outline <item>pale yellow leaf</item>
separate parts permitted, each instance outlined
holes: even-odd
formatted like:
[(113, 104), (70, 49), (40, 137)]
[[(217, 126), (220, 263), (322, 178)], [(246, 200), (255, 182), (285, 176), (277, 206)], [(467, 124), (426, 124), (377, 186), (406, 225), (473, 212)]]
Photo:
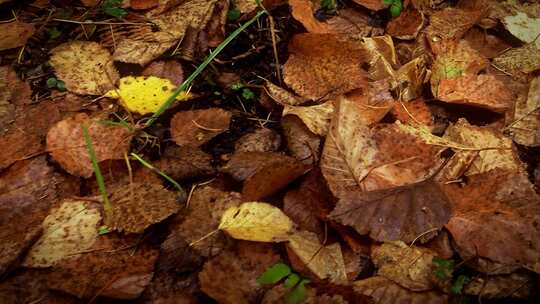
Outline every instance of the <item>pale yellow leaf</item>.
[(327, 134), (331, 119), (333, 115), (335, 106), (333, 101), (328, 101), (322, 104), (313, 106), (294, 106), (284, 105), (283, 116), (288, 115), (295, 115), (299, 117), (309, 129), (313, 133), (324, 136)]

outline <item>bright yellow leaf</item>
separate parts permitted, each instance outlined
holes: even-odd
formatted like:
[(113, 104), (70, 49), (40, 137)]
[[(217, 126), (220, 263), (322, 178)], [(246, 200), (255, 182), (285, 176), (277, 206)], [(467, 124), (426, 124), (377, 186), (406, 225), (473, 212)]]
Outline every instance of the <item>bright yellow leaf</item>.
[[(104, 96), (118, 99), (122, 102), (123, 106), (127, 108), (130, 112), (136, 112), (142, 114), (155, 113), (170, 96), (172, 95), (176, 88), (174, 84), (170, 80), (152, 76), (139, 76), (135, 77), (131, 76), (120, 78), (120, 84), (118, 89), (108, 91)], [(175, 99), (179, 101), (183, 101), (191, 99), (193, 95), (186, 92), (182, 92)]]
[(292, 221), (278, 208), (266, 203), (256, 202), (247, 202), (237, 207), (232, 207), (226, 210), (221, 219), (219, 229), (226, 231), (232, 238), (252, 241), (267, 242), (276, 242), (288, 240), (294, 225)]

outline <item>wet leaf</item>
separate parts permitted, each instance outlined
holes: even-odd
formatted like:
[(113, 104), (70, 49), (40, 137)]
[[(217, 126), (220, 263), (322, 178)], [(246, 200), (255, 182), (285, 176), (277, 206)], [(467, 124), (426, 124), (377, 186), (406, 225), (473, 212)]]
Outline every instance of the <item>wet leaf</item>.
[(200, 110), (195, 110), (178, 112), (171, 120), (171, 136), (175, 143), (182, 146), (198, 147), (207, 142), (214, 137), (228, 130), (230, 122), (232, 117), (232, 113), (218, 108), (210, 108), (212, 109)]
[(0, 31), (2, 34), (2, 39), (0, 39), (0, 51), (14, 48), (24, 46), (29, 38), (33, 35), (35, 31), (35, 27), (31, 24), (18, 21), (14, 21), (10, 22), (6, 22), (0, 23)]
[(278, 242), (287, 240), (294, 227), (294, 223), (278, 208), (266, 203), (256, 202), (249, 202), (241, 204), (239, 207), (232, 207), (226, 210), (221, 219), (219, 229), (223, 230), (229, 234), (233, 238), (238, 239), (262, 242)]
[(412, 304), (441, 304), (448, 303), (448, 296), (437, 291), (417, 292), (410, 291), (387, 279), (379, 276), (375, 276), (367, 279), (361, 280), (354, 282), (354, 290), (358, 293), (369, 297), (378, 303), (385, 304), (409, 303)]
[(101, 95), (114, 88), (119, 78), (119, 74), (113, 64), (113, 61), (109, 51), (97, 43), (85, 41), (73, 41), (62, 44), (51, 51), (52, 54), (49, 62), (54, 69), (57, 78), (65, 82), (67, 90), (78, 94)]

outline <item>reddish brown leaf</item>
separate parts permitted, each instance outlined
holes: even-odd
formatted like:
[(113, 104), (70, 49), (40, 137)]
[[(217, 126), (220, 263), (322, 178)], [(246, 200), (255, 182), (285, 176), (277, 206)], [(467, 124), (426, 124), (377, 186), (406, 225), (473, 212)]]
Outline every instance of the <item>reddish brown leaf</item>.
[(153, 163), (153, 165), (175, 180), (184, 180), (208, 176), (214, 174), (215, 170), (212, 166), (212, 157), (209, 155), (198, 149), (194, 149), (189, 147), (181, 147), (171, 146), (166, 149), (164, 155), (157, 161)]
[(383, 2), (378, 0), (353, 0), (354, 2), (359, 4), (371, 10), (373, 10), (377, 11), (382, 9), (386, 7), (385, 6)]
[[(154, 61), (145, 68), (142, 73), (143, 76), (153, 76), (170, 80), (175, 86), (179, 86), (183, 82), (184, 78), (182, 65), (178, 61), (174, 60), (162, 60), (158, 61)], [(145, 1), (149, 0), (142, 0)]]
[(98, 162), (111, 159), (123, 159), (124, 155), (128, 151), (132, 135), (128, 129), (121, 127), (113, 127), (107, 126), (99, 122), (99, 119), (94, 118), (90, 118), (85, 114), (77, 114), (76, 116), (62, 120), (53, 126), (49, 131), (47, 135), (47, 149), (53, 158), (68, 172), (74, 175), (89, 178), (93, 173), (93, 168), (87, 148), (85, 139), (83, 135), (82, 126), (86, 126), (92, 141)]
[(500, 54), (505, 50), (509, 49), (512, 46), (500, 38), (494, 35), (489, 34), (481, 29), (475, 28), (471, 28), (467, 33), (463, 39), (468, 42), (471, 47), (476, 50), (486, 58), (490, 59), (496, 57)]
[(445, 304), (449, 301), (448, 296), (437, 291), (417, 292), (410, 291), (387, 279), (379, 276), (375, 276), (370, 278), (354, 282), (354, 290), (358, 293), (362, 295), (368, 296), (373, 299), (376, 303), (385, 304), (396, 304), (400, 303), (417, 304)]
[(31, 96), (32, 92), (29, 84), (21, 80), (17, 75), (13, 68), (9, 66), (0, 66), (0, 105), (8, 104), (19, 105), (28, 103), (32, 103)]
[(0, 33), (2, 33), (2, 37), (0, 40), (0, 51), (14, 48), (24, 46), (29, 38), (34, 34), (35, 29), (33, 25), (26, 23), (18, 21), (11, 21), (13, 22), (1, 23), (0, 26)]
[(286, 141), (288, 150), (291, 155), (302, 162), (307, 165), (311, 165), (318, 162), (321, 149), (321, 138), (310, 131), (301, 120), (301, 119), (294, 115), (287, 115), (282, 118), (281, 123)]
[(171, 121), (171, 127), (170, 129), (172, 138), (177, 144), (181, 146), (198, 147), (205, 143), (214, 137), (228, 130), (232, 114), (224, 110), (216, 108), (210, 108), (212, 109), (200, 110), (184, 111), (176, 113)]
[(222, 252), (221, 254), (211, 259), (206, 262), (203, 269), (199, 274), (199, 278), (202, 290), (208, 295), (220, 303), (229, 304), (244, 304), (256, 302), (256, 300), (263, 290), (256, 280), (260, 275), (279, 260), (279, 256), (273, 249), (272, 245), (256, 243), (242, 241), (237, 244), (236, 248)]
[(355, 89), (364, 87), (367, 83), (365, 73), (361, 68), (363, 53), (359, 44), (352, 42), (341, 36), (328, 34), (311, 34), (307, 33), (295, 35), (289, 45), (290, 56), (284, 66), (284, 81), (300, 96), (312, 99), (317, 99), (347, 92)]
[(254, 133), (249, 133), (243, 136), (236, 142), (235, 147), (235, 152), (276, 152), (280, 148), (281, 144), (281, 136), (277, 133), (271, 129), (266, 128), (257, 129)]
[(406, 40), (415, 39), (421, 29), (423, 28), (425, 20), (423, 13), (415, 9), (407, 9), (401, 13), (399, 17), (391, 20), (387, 25), (386, 30), (387, 34), (399, 39), (404, 39)]
[(15, 129), (10, 132), (0, 137), (0, 146), (4, 147), (2, 153), (0, 153), (0, 168), (5, 168), (17, 161), (22, 160), (43, 150), (40, 137), (36, 135), (27, 133), (23, 130), (19, 129)]
[(446, 40), (459, 39), (477, 22), (483, 17), (486, 11), (486, 6), (482, 9), (473, 9), (467, 10), (455, 8), (446, 8), (436, 12), (430, 16), (429, 25), (426, 29), (428, 37), (431, 42), (437, 43), (437, 38)]
[(135, 10), (144, 10), (156, 7), (159, 5), (159, 0), (130, 0), (130, 7)]
[(441, 229), (449, 220), (451, 213), (451, 208), (447, 198), (435, 182), (430, 180), (416, 184), (383, 190), (366, 192), (352, 192), (344, 194), (329, 217), (345, 225), (351, 225), (359, 234), (367, 234), (376, 241), (383, 241), (400, 240), (409, 243), (416, 240), (424, 243), (436, 235), (436, 231)]
[(396, 119), (404, 123), (411, 124), (419, 123), (427, 126), (431, 128), (435, 126), (434, 118), (433, 114), (428, 106), (425, 101), (421, 98), (408, 102), (404, 102), (396, 104), (392, 109), (391, 113), (396, 116)]
[(296, 159), (279, 153), (265, 152), (267, 153), (255, 152), (239, 152), (234, 154), (228, 163), (221, 170), (221, 171), (230, 175), (237, 181), (243, 181), (251, 176), (264, 167), (273, 164), (286, 162), (293, 163)]

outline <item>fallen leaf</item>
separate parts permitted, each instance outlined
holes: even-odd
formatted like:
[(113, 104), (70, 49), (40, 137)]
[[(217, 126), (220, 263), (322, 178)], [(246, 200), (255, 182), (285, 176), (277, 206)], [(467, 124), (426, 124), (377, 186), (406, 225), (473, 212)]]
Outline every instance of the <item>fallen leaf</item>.
[(118, 72), (114, 66), (112, 58), (108, 50), (95, 42), (83, 41), (73, 41), (62, 44), (51, 51), (52, 54), (49, 62), (54, 69), (57, 78), (65, 82), (66, 88), (68, 91), (84, 95), (101, 95), (114, 88), (115, 85), (119, 78)]
[(233, 154), (233, 155), (229, 161), (221, 170), (223, 172), (228, 174), (236, 180), (239, 181), (244, 181), (258, 171), (267, 166), (279, 163), (294, 163), (295, 159), (289, 156), (275, 152), (238, 152)]
[(294, 227), (294, 223), (278, 208), (266, 203), (256, 202), (248, 202), (242, 204), (238, 207), (232, 207), (226, 210), (221, 219), (219, 229), (223, 230), (229, 234), (233, 238), (238, 239), (262, 242), (278, 242), (288, 240), (291, 233)]
[(213, 160), (212, 156), (200, 150), (189, 147), (182, 147), (170, 146), (165, 151), (165, 152), (159, 160), (153, 163), (153, 165), (173, 179), (178, 181), (204, 177), (213, 175), (216, 171), (212, 165)]
[(60, 185), (66, 182), (62, 177), (53, 172), (53, 168), (48, 165), (45, 156), (17, 162), (0, 175), (0, 275), (4, 274), (19, 259), (20, 255), (32, 246), (39, 236), (42, 230), (42, 221), (47, 215), (49, 211), (62, 196)]
[(372, 298), (376, 303), (385, 304), (396, 304), (400, 303), (419, 304), (443, 304), (448, 303), (449, 300), (447, 295), (436, 291), (420, 292), (415, 292), (408, 290), (385, 278), (379, 276), (375, 276), (363, 280), (355, 281), (353, 284), (355, 291), (360, 294)]
[(85, 114), (78, 114), (74, 116), (63, 120), (54, 125), (49, 131), (47, 135), (47, 149), (55, 161), (57, 161), (65, 170), (71, 174), (87, 178), (91, 176), (94, 172), (83, 134), (82, 127), (84, 124), (88, 128), (89, 134), (92, 140), (96, 156), (98, 162), (111, 159), (123, 159), (124, 154), (128, 152), (132, 135), (126, 128), (120, 127), (111, 127), (100, 123), (98, 119), (89, 117)]
[(179, 61), (173, 60), (158, 60), (150, 63), (143, 71), (141, 75), (144, 76), (152, 76), (157, 77), (163, 79), (167, 79), (175, 86), (180, 86), (184, 79), (184, 75), (182, 66)]
[(342, 224), (352, 226), (359, 234), (368, 235), (373, 239), (381, 242), (399, 240), (409, 243), (415, 240), (424, 243), (436, 235), (436, 231), (441, 229), (449, 220), (451, 213), (451, 205), (446, 196), (432, 179), (415, 184), (382, 190), (363, 192), (351, 192), (342, 195), (334, 209), (329, 216)]
[(144, 10), (153, 8), (158, 6), (159, 4), (159, 0), (130, 0), (130, 7), (135, 10)]
[(518, 48), (513, 48), (506, 51), (493, 59), (493, 65), (499, 69), (516, 77), (521, 73), (527, 74), (539, 69), (540, 69), (540, 48), (532, 43), (530, 43)]
[(151, 282), (137, 301), (145, 303), (150, 303), (171, 304), (175, 303), (182, 304), (198, 304), (197, 296), (200, 292), (197, 273), (193, 273), (188, 275), (179, 276), (175, 273), (159, 271), (154, 274)]
[(279, 260), (279, 256), (271, 246), (267, 244), (259, 244), (247, 242), (239, 242), (234, 249), (225, 251), (206, 262), (203, 269), (199, 274), (199, 279), (202, 291), (212, 298), (220, 303), (229, 304), (245, 304), (257, 302), (258, 296), (262, 294), (263, 290), (262, 286), (256, 280), (260, 275)]
[(464, 288), (463, 292), (468, 295), (479, 296), (486, 299), (490, 299), (507, 298), (510, 294), (512, 298), (523, 299), (531, 298), (534, 287), (533, 278), (527, 273), (521, 273), (517, 272), (509, 275), (502, 275), (482, 277), (474, 277)]
[(283, 105), (296, 106), (300, 105), (309, 101), (309, 100), (299, 97), (285, 89), (282, 88), (268, 81), (265, 84), (265, 91), (271, 99), (278, 103)]
[(540, 77), (536, 77), (530, 81), (528, 93), (528, 98), (518, 98), (515, 104), (512, 119), (505, 128), (516, 142), (522, 145), (535, 147), (540, 145)]
[(474, 49), (478, 51), (484, 57), (489, 59), (497, 57), (500, 54), (512, 47), (506, 42), (497, 36), (488, 33), (482, 30), (475, 27), (469, 30), (466, 34), (463, 39)]
[(328, 279), (331, 283), (342, 284), (348, 282), (341, 247), (339, 243), (334, 243), (330, 245), (325, 245), (320, 242), (318, 236), (312, 232), (304, 231), (300, 231), (291, 235), (287, 244), (287, 249), (296, 255), (301, 262), (303, 268), (307, 268), (310, 272), (314, 274), (317, 279), (322, 280)]
[(426, 102), (421, 98), (406, 102), (402, 102), (396, 105), (392, 108), (391, 112), (396, 118), (398, 120), (403, 123), (412, 125), (419, 124), (429, 127), (431, 131), (435, 126), (435, 120), (434, 116)]
[(6, 168), (18, 160), (22, 160), (33, 155), (34, 155), (43, 150), (43, 147), (41, 143), (41, 138), (35, 134), (27, 133), (23, 130), (17, 128), (0, 137), (0, 145), (4, 148), (0, 156), (0, 168)]
[(112, 216), (108, 221), (107, 225), (112, 229), (129, 233), (141, 233), (148, 227), (153, 224), (158, 223), (180, 210), (180, 205), (177, 201), (177, 197), (174, 193), (164, 189), (161, 185), (151, 184), (134, 183), (117, 189), (111, 194), (110, 199), (112, 207)]
[[(154, 264), (158, 256), (158, 251), (152, 248), (147, 244), (137, 241), (137, 238), (127, 239), (120, 239), (116, 234), (108, 234), (99, 237), (97, 241), (89, 251), (75, 258), (62, 260), (53, 267), (47, 281), (49, 288), (67, 293), (80, 298), (93, 298), (97, 293), (101, 296), (115, 299), (132, 300), (140, 296), (152, 279)], [(131, 249), (136, 246), (136, 250)]]
[(426, 29), (428, 41), (437, 43), (437, 40), (451, 40), (453, 39), (458, 40), (484, 16), (486, 12), (486, 7), (479, 9), (472, 9), (468, 10), (456, 8), (447, 8), (437, 11), (430, 16), (429, 21), (429, 25)]
[(35, 31), (35, 27), (31, 24), (18, 21), (13, 21), (9, 22), (4, 22), (0, 24), (0, 32), (2, 35), (0, 39), (0, 51), (6, 50), (23, 46), (26, 44), (28, 39), (33, 35)]
[[(143, 114), (153, 113), (157, 112), (174, 92), (176, 88), (169, 79), (160, 78), (152, 76), (147, 77), (141, 76), (134, 77), (132, 76), (128, 76), (120, 79), (120, 84), (118, 89), (113, 89), (107, 92), (104, 96), (119, 99), (124, 107), (131, 112)], [(182, 101), (189, 100), (192, 96), (190, 93), (182, 92), (175, 99), (178, 101)]]
[(52, 266), (57, 262), (63, 259), (79, 255), (91, 247), (95, 242), (98, 236), (98, 225), (101, 221), (101, 217), (99, 209), (91, 206), (90, 202), (70, 200), (65, 200), (59, 207), (53, 210), (43, 221), (43, 233), (39, 240), (32, 246), (25, 258), (23, 265), (27, 267), (48, 267)]
[(295, 35), (292, 39), (288, 49), (290, 53), (283, 70), (285, 83), (299, 95), (306, 98), (314, 99), (326, 98), (363, 87), (367, 84), (365, 73), (361, 68), (363, 53), (359, 44), (354, 43), (339, 35), (325, 34), (314, 34), (307, 33)]
[(471, 267), (479, 271), (490, 274), (508, 273), (523, 266), (539, 273), (540, 253), (538, 224), (540, 212), (538, 208), (539, 198), (524, 172), (512, 172), (496, 169), (485, 173), (469, 176), (467, 184), (461, 187), (456, 184), (445, 185), (444, 189), (453, 205), (454, 214), (446, 226), (452, 237), (456, 249), (461, 257)]
[(280, 148), (281, 144), (281, 136), (276, 132), (271, 129), (265, 128), (261, 128), (252, 133), (249, 133), (243, 136), (236, 142), (235, 147), (235, 152), (276, 152)]
[(232, 115), (230, 112), (217, 108), (212, 108), (204, 110), (196, 110), (177, 112), (171, 120), (171, 136), (175, 143), (181, 146), (199, 147), (214, 137), (228, 130)]
[(325, 136), (328, 131), (329, 124), (334, 112), (334, 101), (328, 101), (322, 104), (311, 106), (291, 106), (285, 105), (283, 111), (282, 115), (296, 115), (301, 119), (311, 132), (318, 135)]
[(322, 139), (318, 136), (310, 131), (298, 116), (288, 115), (281, 118), (281, 125), (289, 153), (298, 160), (307, 165), (312, 165), (318, 162), (321, 149), (321, 143)]
[(406, 9), (396, 18), (389, 21), (386, 27), (386, 32), (393, 37), (400, 39), (407, 40), (415, 39), (418, 34), (423, 27), (425, 22), (424, 14), (416, 9)]
[(434, 285), (432, 281), (433, 270), (432, 259), (437, 255), (429, 249), (414, 246), (410, 247), (406, 244), (400, 241), (396, 241), (382, 244), (373, 248), (371, 254), (372, 261), (378, 269), (377, 275), (388, 279), (412, 291), (425, 291), (433, 289)]
[(375, 10), (376, 11), (386, 8), (386, 5), (384, 5), (383, 1), (375, 0), (353, 0), (354, 2), (359, 4), (371, 10)]
[(528, 43), (535, 43), (537, 48), (540, 48), (540, 41), (537, 39), (540, 32), (540, 18), (531, 18), (524, 12), (516, 12), (518, 13), (512, 16), (507, 16), (501, 20), (505, 27), (510, 33), (523, 42)]

